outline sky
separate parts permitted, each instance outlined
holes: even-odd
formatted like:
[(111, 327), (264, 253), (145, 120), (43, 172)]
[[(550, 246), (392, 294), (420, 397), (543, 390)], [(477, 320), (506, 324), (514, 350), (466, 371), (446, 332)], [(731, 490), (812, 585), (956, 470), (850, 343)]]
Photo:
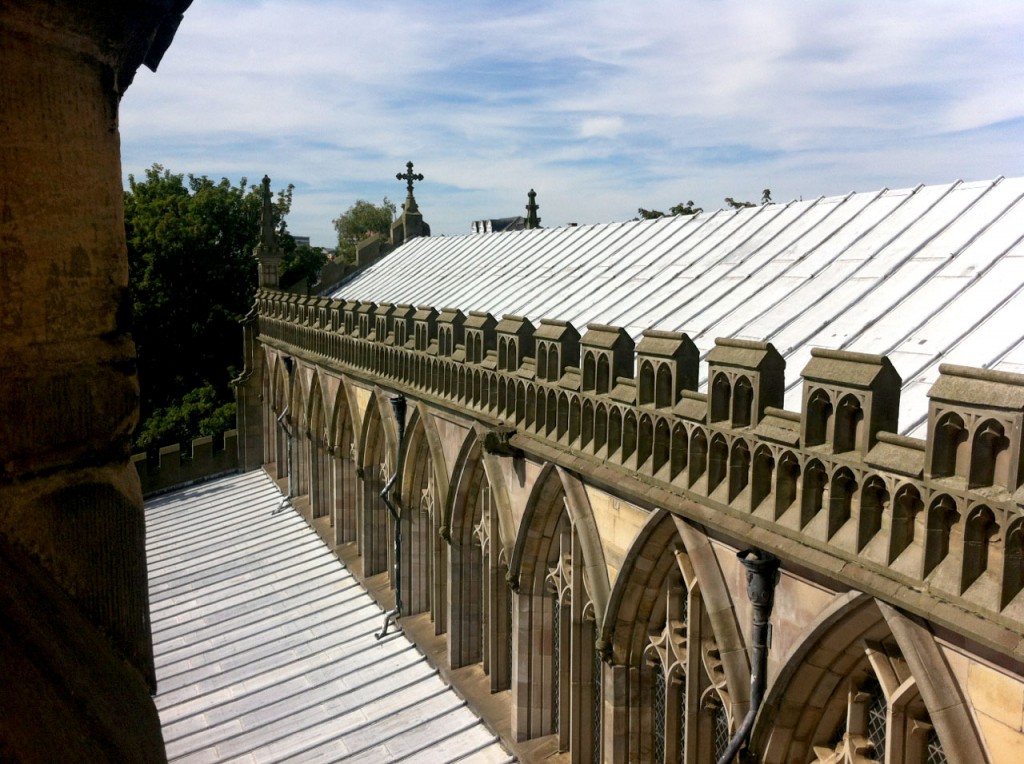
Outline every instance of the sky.
[(417, 185), (416, 200), (434, 235), (468, 234), (472, 220), (523, 215), (529, 189), (536, 189), (542, 226), (612, 222), (635, 218), (638, 207), (662, 209), (690, 199), (707, 210), (722, 208), (724, 197), (757, 201), (766, 187), (776, 201), (1024, 174), (1024, 1), (988, 0), (984, 3), (866, 0), (845, 2), (694, 0), (443, 1), (439, 0), (194, 0), (156, 74), (142, 68), (121, 102), (122, 173), (139, 177), (155, 162), (172, 171), (254, 183), (269, 173), (275, 189), (295, 185), (289, 230), (323, 247), (337, 243), (332, 221), (359, 199), (403, 201), (406, 186), (394, 177), (411, 160), (426, 179)]

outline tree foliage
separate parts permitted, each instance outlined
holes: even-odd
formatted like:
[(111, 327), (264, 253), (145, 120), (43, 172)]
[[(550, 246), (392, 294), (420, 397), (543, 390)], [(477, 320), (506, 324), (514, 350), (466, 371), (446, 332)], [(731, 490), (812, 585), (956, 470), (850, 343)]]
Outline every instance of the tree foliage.
[[(703, 208), (695, 206), (694, 201), (690, 200), (684, 203), (681, 202), (669, 208), (668, 216), (693, 215), (702, 212)], [(639, 219), (656, 219), (666, 216), (666, 213), (658, 210), (650, 210), (643, 208), (638, 208)]]
[[(692, 215), (703, 212), (703, 208), (697, 206), (690, 200), (684, 203), (679, 203), (669, 208), (668, 216)], [(667, 215), (659, 210), (638, 208), (638, 219), (657, 219)], [(729, 208), (738, 209), (757, 206), (752, 202), (738, 201), (731, 197), (727, 197), (723, 200)], [(761, 204), (764, 205), (772, 202), (770, 189), (766, 188), (762, 192)]]
[(282, 271), (280, 275), (280, 281), (282, 288), (286, 288), (305, 279), (309, 289), (317, 284), (320, 272), (327, 260), (327, 256), (322, 248), (305, 245), (301, 245), (294, 248), (292, 253), (286, 253), (282, 260)]
[(396, 205), (385, 196), (381, 204), (377, 205), (363, 199), (358, 200), (336, 219), (332, 221), (338, 235), (338, 245), (336, 257), (340, 262), (355, 263), (356, 244), (374, 233), (386, 236), (390, 233), (390, 227), (395, 218), (397, 210)]
[[(131, 175), (125, 195), (125, 225), (129, 259), (129, 285), (133, 315), (133, 337), (137, 346), (142, 418), (137, 440), (139, 447), (151, 447), (190, 438), (224, 426), (230, 427), (233, 419), (225, 407), (234, 404), (229, 382), (241, 362), (242, 348), (239, 321), (250, 310), (257, 281), (254, 248), (258, 242), (261, 197), (257, 186), (247, 187), (245, 177), (236, 186), (226, 179), (216, 182), (204, 176), (175, 174), (155, 163), (140, 180)], [(275, 207), (279, 243), (287, 256), (294, 257), (295, 245), (286, 228), (285, 217), (291, 206), (292, 187), (278, 192)]]

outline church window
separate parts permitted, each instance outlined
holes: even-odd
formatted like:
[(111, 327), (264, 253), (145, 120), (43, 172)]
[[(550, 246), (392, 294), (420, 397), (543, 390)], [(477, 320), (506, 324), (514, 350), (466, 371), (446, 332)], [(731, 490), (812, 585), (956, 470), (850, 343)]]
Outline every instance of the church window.
[(973, 509), (968, 517), (964, 533), (964, 544), (961, 592), (966, 591), (977, 579), (985, 574), (988, 568), (990, 545), (991, 539), (997, 534), (999, 529), (992, 512), (988, 507), (980, 506)]
[(933, 501), (928, 511), (927, 524), (927, 536), (925, 542), (925, 563), (923, 572), (925, 576), (931, 573), (935, 567), (945, 559), (949, 550), (950, 536), (954, 525), (959, 521), (960, 517), (955, 501), (947, 495), (941, 495)]
[(753, 465), (751, 500), (751, 509), (757, 509), (765, 499), (771, 495), (773, 487), (775, 466), (775, 460), (769, 447), (762, 445), (756, 451), (754, 456)]
[(839, 402), (836, 413), (834, 440), (834, 452), (839, 453), (855, 450), (861, 438), (861, 431), (863, 424), (863, 412), (860, 401), (853, 395), (847, 395)]
[(653, 759), (657, 764), (665, 764), (665, 749), (666, 737), (665, 733), (666, 721), (666, 681), (664, 669), (661, 662), (657, 661), (652, 669), (653, 679), (652, 702), (653, 709), (652, 720), (653, 741), (652, 745)]
[(729, 467), (729, 502), (735, 500), (746, 488), (749, 482), (750, 472), (750, 451), (744, 439), (738, 439), (733, 443)]

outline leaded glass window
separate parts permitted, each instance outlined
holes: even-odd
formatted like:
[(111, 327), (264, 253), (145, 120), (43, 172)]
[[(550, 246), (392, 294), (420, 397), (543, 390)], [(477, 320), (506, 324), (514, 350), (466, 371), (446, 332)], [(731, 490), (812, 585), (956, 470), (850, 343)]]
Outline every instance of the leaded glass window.
[(877, 681), (873, 680), (862, 689), (870, 695), (867, 711), (867, 737), (873, 748), (875, 760), (884, 761), (886, 744), (887, 704), (883, 690)]
[(653, 747), (654, 763), (659, 764), (664, 764), (665, 758), (666, 697), (666, 680), (663, 665), (659, 662), (654, 665), (653, 712), (652, 726), (653, 730)]
[(947, 759), (937, 734), (934, 729), (929, 731), (926, 747), (926, 764), (947, 764)]
[(553, 604), (552, 627), (552, 659), (553, 663), (552, 670), (553, 679), (552, 684), (552, 731), (556, 733), (560, 730), (560, 689), (561, 667), (561, 608), (556, 597)]
[(726, 711), (723, 705), (718, 705), (714, 712), (714, 756), (716, 761), (722, 757), (729, 745), (730, 739), (728, 719)]

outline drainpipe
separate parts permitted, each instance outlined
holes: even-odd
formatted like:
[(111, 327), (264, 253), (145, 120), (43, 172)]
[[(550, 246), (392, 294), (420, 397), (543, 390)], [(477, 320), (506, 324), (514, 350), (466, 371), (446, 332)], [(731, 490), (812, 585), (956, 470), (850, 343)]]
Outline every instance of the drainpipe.
[(736, 554), (746, 569), (747, 593), (753, 608), (751, 637), (752, 649), (751, 697), (749, 710), (726, 750), (716, 764), (731, 764), (742, 746), (747, 743), (757, 714), (763, 701), (766, 689), (768, 649), (771, 637), (770, 617), (773, 608), (775, 587), (779, 579), (780, 560), (771, 554), (757, 549), (748, 549)]
[[(389, 495), (399, 476), (398, 459), (396, 459), (396, 466), (394, 472), (379, 493), (392, 518), (393, 523), (394, 551), (394, 562), (393, 579), (395, 587), (395, 608), (385, 615), (385, 620), (380, 632), (375, 634), (376, 639), (380, 639), (387, 635), (389, 624), (397, 624), (397, 619), (401, 616), (402, 606), (401, 565), (401, 509), (393, 503)], [(401, 456), (405, 425), (406, 399), (402, 394), (389, 399), (396, 420), (398, 433), (396, 450), (399, 459)]]
[(292, 462), (293, 454), (293, 434), (287, 422), (287, 417), (291, 407), (286, 407), (277, 418), (277, 422), (280, 424), (286, 435), (286, 455), (287, 477), (287, 494), (282, 500), (280, 509), (287, 505), (290, 498), (295, 495), (294, 486), (294, 466)]

